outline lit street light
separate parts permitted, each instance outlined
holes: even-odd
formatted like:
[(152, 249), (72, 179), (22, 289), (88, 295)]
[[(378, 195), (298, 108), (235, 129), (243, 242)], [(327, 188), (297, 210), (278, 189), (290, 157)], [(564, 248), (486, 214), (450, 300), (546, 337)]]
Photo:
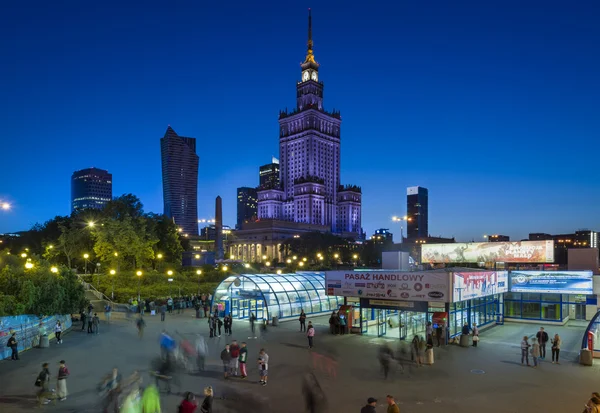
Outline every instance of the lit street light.
[(282, 270), (278, 269), (280, 270), (277, 270), (277, 274), (282, 274)]
[(26, 258), (27, 256), (27, 254), (26, 253), (22, 253), (21, 256), (22, 258)]
[(271, 263), (268, 261), (264, 263), (266, 264), (265, 265), (268, 267), (270, 267)]
[(413, 219), (407, 216), (400, 217), (396, 216), (392, 216), (392, 221), (396, 222), (400, 222), (401, 233), (400, 234), (400, 243), (404, 242), (403, 241), (403, 228), (402, 221), (404, 221), (408, 222), (412, 220)]
[(85, 253), (83, 256), (85, 260), (85, 273), (87, 276), (87, 264), (88, 262), (89, 254)]
[(136, 274), (138, 278), (138, 304), (140, 300), (141, 278), (143, 273), (139, 269), (136, 273)]
[(196, 273), (198, 276), (198, 296), (200, 296), (200, 292), (201, 286), (200, 288), (201, 282), (201, 280), (202, 270), (197, 270)]
[(301, 261), (297, 264), (301, 267), (305, 266), (304, 265), (304, 262)]
[(114, 300), (114, 275), (116, 275), (116, 271), (113, 269), (112, 268), (109, 272), (111, 276), (112, 282), (111, 300)]
[(291, 259), (287, 259), (286, 263), (287, 262), (289, 264), (293, 263), (292, 262), (292, 260)]
[(91, 221), (86, 224), (90, 227), (94, 227), (95, 226), (95, 222)]
[(28, 261), (25, 265), (25, 268), (28, 269), (32, 269), (34, 267), (33, 263), (29, 262)]
[(167, 275), (172, 276), (173, 275), (173, 271), (172, 270), (168, 270), (170, 271), (167, 271)]
[(262, 257), (263, 260), (266, 260), (267, 258), (266, 254), (265, 256), (264, 254)]
[(50, 271), (53, 273), (58, 273), (58, 268), (53, 266), (54, 267), (51, 267)]

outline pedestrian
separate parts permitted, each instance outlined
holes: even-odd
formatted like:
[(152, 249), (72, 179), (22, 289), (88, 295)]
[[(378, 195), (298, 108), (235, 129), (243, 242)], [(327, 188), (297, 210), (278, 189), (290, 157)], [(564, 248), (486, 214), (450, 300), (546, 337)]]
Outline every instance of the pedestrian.
[(112, 308), (110, 304), (107, 304), (105, 307), (105, 318), (107, 322), (107, 324), (111, 324), (110, 323)]
[(531, 365), (529, 363), (529, 349), (530, 345), (528, 341), (528, 337), (524, 336), (520, 346), (521, 346), (521, 364), (523, 364), (526, 360), (527, 366)]
[(427, 339), (431, 336), (433, 335), (433, 327), (431, 322), (427, 322), (426, 327), (426, 335)]
[(445, 342), (443, 335), (443, 327), (441, 323), (437, 325), (436, 332), (437, 341), (438, 341), (437, 347), (440, 347), (442, 344), (444, 340)]
[(168, 297), (167, 302), (167, 309), (170, 315), (171, 313), (172, 315), (173, 307), (173, 299), (170, 297)]
[(141, 299), (139, 303), (139, 309), (140, 315), (144, 316), (146, 303), (145, 299)]
[(315, 331), (314, 326), (313, 326), (311, 321), (309, 321), (307, 333), (307, 336), (309, 345), (309, 349), (312, 349), (314, 344), (313, 341), (314, 341)]
[(552, 346), (551, 348), (552, 354), (552, 363), (560, 364), (559, 362), (559, 358), (561, 343), (561, 339), (559, 335), (560, 334), (555, 334), (554, 338), (551, 342)]
[(536, 338), (532, 339), (532, 344), (531, 349), (530, 351), (532, 356), (533, 362), (533, 368), (537, 368), (538, 364), (538, 360), (540, 357), (540, 346)]
[(473, 347), (477, 347), (479, 340), (479, 330), (477, 326), (474, 322), (472, 332), (473, 337), (472, 339), (473, 343), (472, 345)]
[(213, 338), (215, 334), (214, 333), (214, 320), (212, 314), (208, 317), (209, 333), (209, 338)]
[(339, 312), (336, 312), (334, 316), (334, 331), (335, 335), (338, 335), (340, 332), (340, 317)]
[(264, 348), (262, 349), (261, 349), (259, 353), (258, 362), (260, 373), (260, 384), (264, 386), (268, 385), (267, 384), (268, 378), (268, 369), (269, 357)]
[(120, 390), (120, 385), (122, 377), (117, 368), (115, 367), (103, 380), (101, 387), (105, 392), (104, 405), (103, 409), (104, 413), (114, 412), (118, 412), (118, 397)]
[(223, 321), (219, 318), (217, 316), (216, 320), (218, 331), (218, 337), (221, 337), (221, 329), (223, 325)]
[(35, 382), (35, 386), (39, 388), (37, 395), (38, 405), (47, 404), (51, 401), (50, 396), (49, 384), (50, 380), (49, 363), (43, 363), (41, 372), (39, 373)]
[(540, 347), (540, 357), (541, 359), (545, 359), (546, 355), (546, 345), (548, 341), (549, 338), (547, 333), (545, 332), (543, 327), (540, 327), (540, 330), (537, 332), (536, 337)]
[(231, 314), (229, 316), (229, 334), (231, 337), (232, 333), (232, 328), (233, 320)]
[(162, 322), (166, 321), (165, 320), (167, 309), (167, 307), (165, 303), (163, 302), (160, 307), (161, 321)]
[(89, 311), (86, 318), (87, 320), (88, 325), (87, 332), (89, 334), (93, 334), (93, 318), (94, 314), (91, 309)]
[(391, 348), (386, 343), (380, 347), (378, 357), (384, 375), (384, 379), (388, 378), (390, 367), (391, 362), (393, 358), (393, 354)]
[(151, 384), (144, 389), (142, 397), (142, 413), (161, 413), (160, 396), (159, 391), (156, 385)]
[(138, 331), (138, 336), (141, 340), (143, 337), (144, 329), (146, 324), (143, 318), (142, 314), (140, 314), (140, 315), (136, 323), (136, 324)]
[(595, 392), (593, 393), (592, 393), (591, 397), (585, 405), (585, 409), (582, 413), (600, 413), (600, 394), (596, 392)]
[(16, 338), (17, 333), (13, 331), (10, 338), (9, 338), (7, 342), (7, 348), (8, 346), (11, 350), (11, 360), (19, 360), (18, 349), (18, 342)]
[(339, 324), (340, 334), (343, 335), (346, 333), (347, 320), (346, 319), (345, 315), (340, 315), (339, 318)]
[(203, 336), (199, 335), (198, 334), (198, 338), (196, 342), (197, 362), (198, 367), (201, 371), (205, 370), (205, 363), (206, 357), (208, 353), (208, 347), (206, 342)]
[(329, 319), (330, 332), (331, 334), (335, 334), (335, 311), (333, 311), (332, 314)]
[(302, 332), (306, 332), (306, 315), (303, 309), (301, 309), (301, 312), (299, 317), (300, 327), (300, 331)]
[(416, 362), (418, 366), (418, 360), (419, 342), (419, 336), (417, 335), (416, 334), (411, 342), (411, 360)]
[(470, 334), (470, 330), (469, 326), (467, 322), (465, 322), (463, 326), (461, 331), (462, 335), (464, 335), (468, 336)]
[(229, 335), (229, 316), (227, 315), (225, 315), (223, 320), (224, 330), (225, 335)]
[(394, 397), (390, 395), (387, 395), (386, 398), (388, 406), (387, 411), (387, 413), (400, 413), (399, 407), (398, 406), (395, 401)]
[(94, 313), (94, 315), (92, 319), (94, 333), (97, 335), (99, 334), (99, 323), (100, 321), (98, 316), (97, 313)]
[(246, 349), (247, 343), (242, 341), (239, 356), (239, 361), (241, 376), (242, 379), (245, 379), (247, 376), (246, 366), (247, 360), (247, 356), (248, 352), (247, 347)]
[(419, 367), (423, 366), (426, 347), (427, 347), (425, 339), (423, 337), (419, 336), (418, 341), (417, 363)]
[(61, 360), (59, 364), (58, 374), (57, 379), (57, 396), (61, 402), (67, 399), (68, 392), (67, 391), (67, 378), (70, 374), (69, 370), (65, 364), (65, 360)]
[(201, 413), (211, 413), (213, 412), (212, 408), (213, 398), (214, 396), (212, 387), (209, 386), (204, 389), (204, 399), (200, 408)]
[(57, 342), (57, 344), (61, 344), (62, 342), (61, 338), (62, 330), (62, 326), (60, 321), (58, 319), (57, 321), (54, 329), (55, 331), (55, 335)]
[[(255, 325), (256, 317), (253, 312), (252, 312), (250, 316), (250, 320), (251, 328), (252, 333), (255, 334)], [(253, 337), (256, 338), (256, 336)]]
[(232, 358), (229, 345), (226, 345), (224, 350), (221, 352), (221, 356), (220, 356), (222, 361), (224, 374), (224, 378), (227, 379), (229, 375), (231, 363)]
[(232, 343), (230, 346), (231, 358), (232, 356), (231, 365), (231, 374), (234, 376), (238, 376), (239, 370), (239, 363), (240, 347), (235, 339)]
[(81, 309), (80, 314), (80, 319), (82, 323), (81, 331), (84, 331), (86, 324), (86, 314), (83, 309), (82, 311)]
[(360, 413), (376, 413), (375, 407), (377, 406), (377, 399), (371, 397), (367, 399), (367, 404), (362, 408)]
[(198, 406), (197, 403), (195, 396), (192, 392), (186, 392), (183, 400), (180, 404), (178, 408), (178, 412), (181, 413), (194, 413)]

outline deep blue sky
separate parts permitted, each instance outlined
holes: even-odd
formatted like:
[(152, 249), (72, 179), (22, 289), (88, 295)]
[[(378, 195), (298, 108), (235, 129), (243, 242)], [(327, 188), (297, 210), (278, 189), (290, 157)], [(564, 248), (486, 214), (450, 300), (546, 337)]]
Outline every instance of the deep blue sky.
[(566, 232), (585, 227), (600, 230), (599, 140), (600, 125), (600, 3), (594, 0), (571, 2), (486, 1), (314, 2), (238, 2), (83, 1), (6, 2), (0, 17), (0, 85), (1, 157), (0, 199), (8, 199), (15, 207), (8, 213), (0, 211), (0, 232), (22, 230), (69, 210), (71, 172), (93, 165), (113, 172), (115, 195), (132, 192), (140, 197), (148, 211), (163, 212), (159, 141), (169, 123), (180, 135), (197, 137), (200, 160), (199, 218), (213, 218), (215, 196), (223, 196), (225, 224), (235, 225), (236, 186), (258, 185), (258, 167), (278, 154), (278, 110), (295, 106), (295, 88), (306, 47), (307, 7), (312, 7), (315, 56), (321, 65), (320, 78), (325, 82), (325, 107), (342, 110), (342, 182), (363, 187), (363, 226), (369, 234), (378, 227), (398, 229), (391, 216), (404, 214), (406, 186), (421, 185), (430, 189), (430, 234), (480, 240), (483, 234), (502, 233), (519, 240), (531, 232)]

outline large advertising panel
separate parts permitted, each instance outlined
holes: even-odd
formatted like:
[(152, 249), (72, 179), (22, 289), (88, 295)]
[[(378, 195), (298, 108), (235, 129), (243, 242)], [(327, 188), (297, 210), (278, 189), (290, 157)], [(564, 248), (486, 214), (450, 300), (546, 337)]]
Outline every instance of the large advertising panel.
[(327, 271), (326, 276), (326, 295), (345, 296), (392, 300), (449, 302), (450, 296), (450, 273), (444, 272), (415, 272), (387, 271)]
[(545, 263), (554, 261), (554, 243), (551, 239), (547, 241), (492, 242), (470, 243), (426, 244), (421, 245), (421, 261), (432, 263), (468, 263), (491, 262), (506, 262), (513, 263), (522, 262)]
[(453, 289), (452, 302), (458, 302), (474, 298), (478, 298), (496, 294), (508, 292), (508, 271), (479, 271), (477, 272), (457, 272), (453, 273)]
[(510, 292), (537, 293), (576, 294), (593, 294), (593, 275), (591, 271), (511, 271), (510, 278)]

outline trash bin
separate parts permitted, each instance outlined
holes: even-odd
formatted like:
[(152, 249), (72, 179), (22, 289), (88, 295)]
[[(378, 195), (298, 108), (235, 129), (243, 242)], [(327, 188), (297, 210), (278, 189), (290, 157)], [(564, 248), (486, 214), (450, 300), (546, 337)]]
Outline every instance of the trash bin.
[(278, 316), (274, 316), (272, 319), (272, 326), (277, 326), (278, 324)]
[(592, 366), (593, 364), (593, 352), (587, 349), (583, 349), (580, 351), (580, 355), (579, 360), (580, 364), (588, 366)]
[(465, 334), (461, 334), (460, 339), (460, 346), (463, 347), (468, 347), (469, 345), (469, 335)]
[(48, 335), (44, 335), (40, 337), (40, 342), (39, 347), (42, 348), (48, 348), (49, 346), (49, 337)]
[(197, 319), (201, 318), (200, 311), (200, 310), (198, 307), (196, 310), (196, 317)]
[(431, 349), (427, 349), (425, 352), (425, 364), (429, 365), (433, 365), (434, 363), (434, 351), (432, 347)]

